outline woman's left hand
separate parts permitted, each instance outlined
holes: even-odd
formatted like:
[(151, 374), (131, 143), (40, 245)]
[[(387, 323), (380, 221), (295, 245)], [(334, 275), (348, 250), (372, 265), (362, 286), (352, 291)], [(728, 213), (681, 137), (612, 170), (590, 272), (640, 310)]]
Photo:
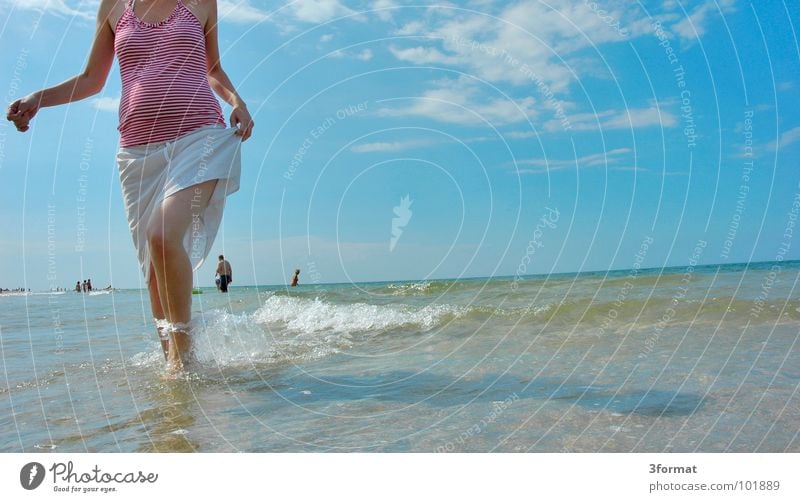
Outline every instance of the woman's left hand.
[(241, 136), (241, 141), (246, 141), (251, 136), (254, 123), (245, 105), (239, 105), (234, 107), (230, 117), (230, 121), (231, 127), (237, 127), (238, 129), (234, 134)]

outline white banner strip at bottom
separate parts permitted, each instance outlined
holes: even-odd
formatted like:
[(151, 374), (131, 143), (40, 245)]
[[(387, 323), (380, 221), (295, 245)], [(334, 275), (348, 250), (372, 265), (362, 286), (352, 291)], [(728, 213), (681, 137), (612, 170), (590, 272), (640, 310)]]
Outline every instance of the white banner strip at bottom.
[(143, 496), (161, 500), (167, 497), (201, 497), (205, 500), (258, 496), (273, 500), (303, 500), (345, 497), (349, 500), (545, 500), (576, 496), (621, 500), (753, 500), (800, 500), (797, 477), (800, 454), (434, 454), (293, 454), (6, 454), (0, 454), (0, 492), (5, 500), (87, 500), (142, 501)]

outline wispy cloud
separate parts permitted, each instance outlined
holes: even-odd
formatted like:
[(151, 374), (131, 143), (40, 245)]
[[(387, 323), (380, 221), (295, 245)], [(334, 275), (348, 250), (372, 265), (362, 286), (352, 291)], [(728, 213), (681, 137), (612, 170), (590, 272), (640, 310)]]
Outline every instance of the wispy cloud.
[(243, 24), (259, 23), (270, 19), (270, 13), (250, 4), (249, 0), (220, 0), (218, 3), (218, 16), (220, 21), (224, 21)]
[(364, 61), (368, 61), (372, 59), (373, 57), (373, 52), (369, 49), (364, 49), (355, 55), (355, 58)]
[[(566, 116), (573, 130), (579, 131), (602, 130), (654, 127), (674, 127), (678, 121), (674, 114), (666, 110), (660, 105), (654, 103), (647, 107), (641, 108), (630, 108), (623, 110), (605, 110), (595, 113), (579, 113)], [(548, 121), (545, 125), (546, 131), (555, 132), (562, 129), (562, 124), (560, 120), (555, 119)]]
[[(750, 160), (768, 155), (775, 155), (777, 150), (786, 148), (800, 141), (800, 127), (796, 127), (783, 131), (776, 139), (767, 142), (763, 141), (759, 143), (754, 141), (753, 145), (749, 147), (741, 146), (733, 150), (729, 157), (735, 159), (745, 159)], [(743, 124), (739, 123), (736, 128), (737, 133), (743, 132)]]
[(606, 167), (612, 170), (625, 170), (629, 171), (634, 170), (640, 171), (645, 169), (636, 167), (631, 167), (630, 163), (633, 159), (629, 158), (632, 151), (630, 148), (619, 148), (605, 152), (590, 154), (576, 158), (570, 159), (558, 159), (544, 158), (526, 159), (516, 162), (517, 166), (533, 166), (531, 167), (518, 167), (517, 171), (521, 174), (541, 174), (549, 172), (571, 169), (576, 169), (595, 167)]
[(517, 139), (526, 139), (536, 137), (537, 133), (533, 131), (511, 131), (503, 134), (504, 138)]
[[(225, 21), (244, 24), (259, 23), (264, 21), (271, 20), (281, 25), (281, 31), (290, 32), (296, 27), (284, 23), (300, 22), (305, 23), (323, 23), (337, 17), (354, 14), (356, 12), (337, 0), (292, 0), (284, 2), (280, 9), (271, 12), (251, 3), (251, 0), (219, 0), (219, 15), (221, 21)], [(354, 19), (361, 19), (361, 16), (354, 16)]]
[[(73, 16), (88, 20), (95, 20), (100, 2), (99, 0), (0, 0), (0, 7), (12, 7), (17, 10), (23, 10), (42, 11), (49, 14)], [(244, 24), (256, 23), (268, 20), (271, 13), (251, 4), (249, 0), (218, 0), (218, 13), (220, 21)]]
[[(439, 64), (460, 67), (492, 82), (509, 82), (515, 85), (530, 86), (532, 80), (541, 80), (556, 92), (564, 90), (576, 78), (562, 60), (583, 49), (604, 43), (621, 42), (651, 31), (646, 20), (639, 9), (631, 9), (627, 3), (609, 1), (601, 16), (584, 0), (562, 1), (552, 5), (536, 0), (524, 0), (508, 4), (501, 2), (483, 6), (474, 13), (449, 8), (446, 4), (428, 10), (422, 20), (416, 19), (401, 26), (395, 33), (417, 37), (413, 46), (395, 47), (391, 53), (399, 59), (417, 64)], [(629, 36), (623, 37), (610, 21), (619, 22)], [(481, 15), (488, 10), (493, 16)]]
[(354, 13), (354, 11), (344, 5), (337, 0), (296, 0), (289, 6), (293, 12), (296, 19), (304, 22), (313, 23), (322, 23), (334, 18), (345, 15)]
[[(800, 127), (796, 127), (783, 132), (778, 139), (777, 144), (777, 148), (784, 148), (799, 141), (800, 141)], [(774, 150), (776, 143), (773, 142), (771, 146)]]
[(377, 10), (374, 13), (378, 18), (384, 21), (389, 21), (393, 19), (393, 14), (398, 10), (393, 7), (398, 6), (394, 0), (376, 0), (372, 2), (371, 9)]
[(368, 61), (372, 59), (374, 55), (371, 49), (365, 49), (357, 52), (349, 52), (341, 50), (337, 50), (329, 54), (329, 57), (340, 59), (343, 58), (348, 58), (355, 59), (363, 61)]
[(656, 106), (651, 106), (646, 108), (630, 108), (621, 113), (615, 115), (604, 121), (603, 128), (612, 129), (640, 128), (653, 126), (666, 127), (674, 127), (677, 123), (677, 118), (672, 114)]
[(736, 9), (735, 0), (718, 0), (714, 2), (703, 2), (691, 11), (687, 17), (683, 17), (683, 19), (672, 26), (672, 30), (680, 36), (683, 40), (691, 42), (696, 40), (704, 34), (711, 18), (718, 8), (724, 13), (731, 12)]
[(469, 103), (469, 110), (484, 112), (495, 123), (510, 124), (536, 116), (552, 116), (552, 120), (545, 122), (542, 130), (549, 132), (563, 131), (566, 123), (571, 130), (622, 129), (658, 126), (672, 127), (678, 124), (674, 114), (654, 106), (569, 115), (565, 111), (577, 111), (571, 97), (571, 87), (577, 79), (589, 76), (605, 78), (605, 73), (598, 75), (596, 62), (586, 55), (585, 50), (603, 44), (621, 42), (652, 32), (650, 21), (640, 9), (630, 8), (628, 3), (616, 0), (605, 1), (600, 12), (597, 3), (580, 0), (567, 0), (553, 4), (534, 0), (524, 0), (512, 3), (480, 1), (472, 4), (476, 12), (450, 8), (445, 4), (430, 9), (396, 29), (395, 34), (409, 37), (409, 41), (393, 43), (388, 49), (396, 59), (416, 65), (452, 67), (495, 85), (524, 89), (532, 94), (517, 102), (525, 113), (514, 110), (516, 104), (508, 100), (482, 100), (477, 92), (459, 100), (459, 93), (436, 87), (422, 95), (423, 99), (404, 111), (388, 114), (428, 116), (442, 122), (477, 124), (475, 116), (441, 104), (446, 98), (458, 104)]
[(64, 0), (0, 0), (0, 7), (12, 7), (17, 10), (29, 10), (58, 15), (73, 16), (89, 20), (94, 20), (96, 16), (99, 0), (88, 1), (74, 0), (68, 2)]
[(393, 152), (405, 151), (416, 148), (429, 146), (435, 143), (429, 140), (408, 140), (406, 141), (384, 142), (377, 142), (360, 144), (351, 148), (351, 151), (355, 153)]
[(436, 121), (464, 125), (484, 125), (487, 121), (494, 125), (502, 125), (523, 122), (536, 116), (537, 112), (536, 101), (530, 96), (515, 101), (500, 97), (486, 97), (479, 87), (465, 78), (454, 80), (448, 79), (436, 82), (435, 88), (424, 91), (421, 96), (396, 106), (388, 106), (380, 110), (379, 114), (385, 116), (415, 116), (428, 118)]
[[(800, 141), (800, 127), (796, 127), (783, 131), (777, 138), (770, 141), (753, 141), (752, 145), (746, 145), (742, 144), (732, 148), (728, 156), (730, 159), (743, 159), (751, 161), (756, 158), (759, 158), (770, 155), (776, 155), (778, 149), (786, 148)], [(744, 130), (744, 124), (740, 122), (736, 124), (735, 133), (742, 134)]]
[(117, 112), (119, 107), (120, 98), (104, 97), (96, 98), (91, 101), (91, 105), (95, 108), (101, 111), (110, 112)]

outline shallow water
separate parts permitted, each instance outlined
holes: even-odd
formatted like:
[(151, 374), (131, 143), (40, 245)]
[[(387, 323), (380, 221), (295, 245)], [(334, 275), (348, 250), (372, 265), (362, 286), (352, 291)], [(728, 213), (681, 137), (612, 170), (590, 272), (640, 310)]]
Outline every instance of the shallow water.
[(38, 294), (0, 295), (0, 451), (112, 452), (161, 451), (585, 451), (800, 451), (800, 346), (800, 299), (795, 288), (800, 266), (790, 263), (534, 277), (331, 285), (303, 285), (295, 289), (251, 287), (233, 288), (227, 296), (210, 289), (194, 297), (198, 365), (178, 380), (167, 379), (144, 290), (124, 290), (98, 295)]

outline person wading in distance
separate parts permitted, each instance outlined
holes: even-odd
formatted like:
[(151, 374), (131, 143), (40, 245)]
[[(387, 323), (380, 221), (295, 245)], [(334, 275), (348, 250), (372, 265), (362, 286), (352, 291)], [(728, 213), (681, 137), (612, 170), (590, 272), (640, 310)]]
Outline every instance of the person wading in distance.
[(218, 276), (219, 282), (219, 288), (221, 292), (227, 293), (228, 289), (228, 285), (232, 282), (232, 268), (229, 262), (225, 260), (223, 255), (219, 255), (219, 259), (216, 272)]

